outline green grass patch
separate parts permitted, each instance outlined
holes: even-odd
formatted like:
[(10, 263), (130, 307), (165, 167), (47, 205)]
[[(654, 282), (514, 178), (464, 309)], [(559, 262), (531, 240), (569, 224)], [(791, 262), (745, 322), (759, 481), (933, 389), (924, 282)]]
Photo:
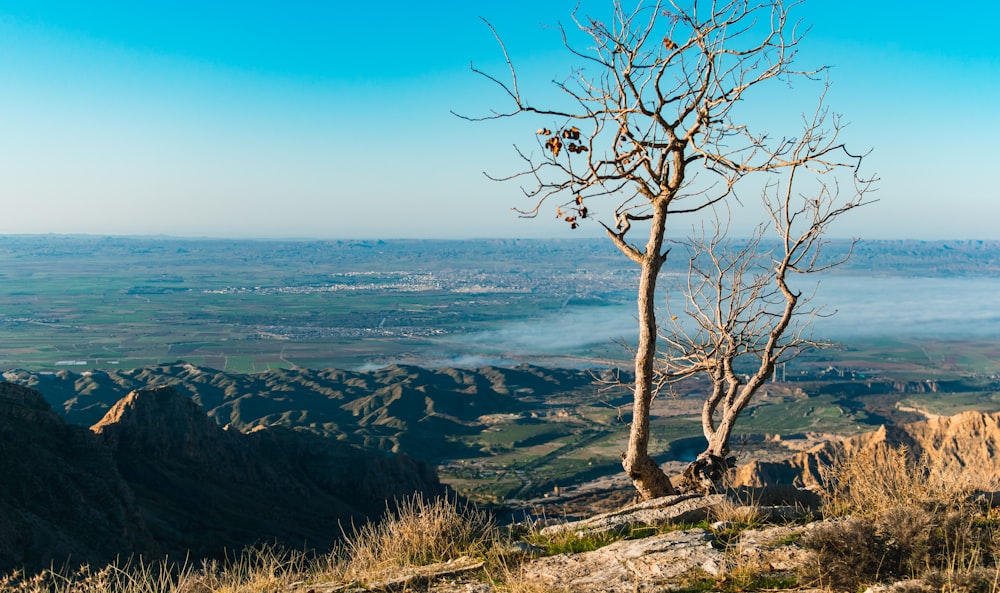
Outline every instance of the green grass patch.
[(778, 404), (764, 404), (748, 409), (740, 419), (740, 429), (760, 433), (788, 433), (818, 430), (833, 432), (850, 432), (860, 423), (864, 423), (869, 416), (862, 410), (847, 409), (834, 395), (819, 395), (800, 400), (784, 401)]
[(586, 532), (578, 533), (572, 530), (564, 530), (548, 534), (543, 534), (538, 531), (532, 531), (523, 535), (522, 539), (544, 550), (545, 555), (573, 554), (593, 551), (619, 541), (642, 539), (665, 533), (695, 529), (710, 529), (706, 520), (698, 523), (651, 525), (640, 524), (627, 526), (619, 530), (612, 530), (598, 533)]
[(976, 391), (957, 393), (935, 393), (917, 394), (909, 396), (900, 402), (902, 406), (915, 408), (933, 414), (951, 416), (965, 411), (974, 410), (984, 412), (993, 412), (1000, 409), (1000, 393), (992, 391), (980, 392)]
[(771, 591), (795, 589), (798, 587), (798, 579), (791, 575), (772, 574), (750, 570), (729, 572), (719, 576), (714, 576), (700, 569), (694, 569), (682, 580), (681, 585), (670, 590), (675, 593), (706, 593), (710, 592), (729, 593), (738, 593), (750, 591)]
[(475, 440), (487, 446), (526, 447), (553, 440), (571, 433), (567, 427), (558, 423), (535, 421), (522, 421), (517, 423), (495, 425), (484, 431), (477, 436)]

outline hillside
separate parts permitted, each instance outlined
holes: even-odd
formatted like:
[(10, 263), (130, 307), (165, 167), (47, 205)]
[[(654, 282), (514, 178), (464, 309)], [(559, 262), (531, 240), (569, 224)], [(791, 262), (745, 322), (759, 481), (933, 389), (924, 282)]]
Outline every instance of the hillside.
[(482, 428), (481, 416), (529, 411), (554, 394), (564, 394), (592, 386), (595, 378), (590, 372), (570, 369), (543, 369), (527, 365), (514, 368), (485, 367), (480, 369), (426, 369), (412, 366), (394, 365), (366, 373), (335, 369), (317, 370), (275, 370), (252, 374), (229, 373), (178, 362), (130, 370), (84, 372), (30, 373), (15, 371), (4, 373), (6, 379), (40, 390), (68, 422), (88, 426), (98, 421), (112, 405), (130, 391), (148, 386), (171, 385), (203, 407), (222, 426), (229, 424), (243, 432), (258, 426), (288, 426), (386, 451), (419, 451), (421, 458), (436, 460), (456, 452), (451, 436), (477, 432)]
[(0, 502), (5, 506), (0, 531), (0, 572), (22, 565), (37, 569), (72, 557), (74, 562), (107, 562), (116, 557), (140, 554), (147, 559), (166, 554), (173, 556), (212, 557), (259, 542), (278, 541), (299, 549), (328, 549), (340, 534), (340, 525), (363, 522), (384, 512), (387, 504), (416, 492), (432, 496), (444, 493), (432, 467), (405, 456), (366, 451), (336, 440), (280, 428), (258, 428), (247, 433), (221, 427), (209, 418), (194, 401), (168, 386), (133, 391), (116, 403), (90, 430), (69, 425), (53, 413), (36, 390), (0, 383), (4, 410), (0, 423), (4, 485)]
[(79, 562), (105, 562), (128, 550), (158, 554), (160, 548), (149, 530), (132, 490), (119, 473), (111, 452), (86, 428), (70, 425), (52, 411), (39, 392), (0, 381), (0, 536), (0, 572), (21, 565), (38, 568), (61, 563), (71, 556)]
[[(620, 506), (576, 521), (533, 522), (500, 529), (476, 509), (440, 500), (409, 505), (371, 531), (350, 534), (351, 544), (340, 557), (320, 557), (312, 565), (293, 555), (282, 558), (251, 554), (219, 571), (216, 567), (186, 572), (184, 586), (207, 590), (247, 591), (278, 590), (300, 593), (351, 591), (425, 591), (437, 593), (522, 591), (592, 593), (647, 591), (863, 591), (873, 584), (890, 593), (948, 591), (973, 593), (995, 589), (1000, 528), (996, 521), (997, 494), (975, 489), (996, 487), (1000, 481), (992, 454), (1000, 440), (1000, 413), (969, 412), (857, 435), (832, 444), (862, 469), (837, 474), (849, 486), (848, 495), (778, 486), (734, 489), (715, 495), (684, 494)], [(157, 422), (146, 414), (194, 409), (190, 401), (161, 389), (135, 393), (117, 405), (98, 431), (114, 447), (149, 447), (148, 439), (126, 439), (127, 427)], [(227, 456), (228, 447), (213, 430), (181, 430), (179, 419), (193, 426), (207, 422), (205, 417), (177, 411), (162, 426), (182, 434), (177, 446), (189, 461), (201, 456), (201, 446), (219, 446)], [(119, 586), (95, 591), (147, 591), (128, 566)], [(910, 462), (896, 455), (868, 456), (873, 449), (907, 447)], [(172, 590), (173, 573), (156, 575), (154, 590)], [(79, 576), (57, 573), (46, 576), (50, 583), (71, 583)], [(910, 464), (925, 453), (928, 466)]]
[[(94, 424), (132, 390), (168, 385), (198, 404), (217, 425), (247, 432), (259, 427), (283, 427), (389, 453), (404, 453), (436, 465), (443, 480), (463, 495), (480, 502), (529, 501), (621, 475), (620, 454), (623, 449), (631, 397), (628, 386), (617, 384), (612, 372), (532, 366), (428, 369), (400, 364), (367, 371), (293, 369), (241, 374), (176, 362), (128, 370), (42, 373), (23, 371), (5, 371), (5, 379), (38, 390), (67, 421), (86, 426)], [(797, 360), (800, 370), (783, 381), (771, 382), (741, 418), (734, 445), (743, 464), (749, 459), (782, 459), (823, 439), (918, 420), (926, 413), (952, 414), (969, 409), (995, 411), (999, 380), (987, 377), (925, 375), (908, 366), (900, 370), (858, 358), (862, 353), (850, 351), (841, 367), (824, 352)], [(654, 400), (652, 451), (669, 472), (679, 471), (704, 446), (699, 422), (703, 385), (695, 381), (678, 386), (673, 396)]]

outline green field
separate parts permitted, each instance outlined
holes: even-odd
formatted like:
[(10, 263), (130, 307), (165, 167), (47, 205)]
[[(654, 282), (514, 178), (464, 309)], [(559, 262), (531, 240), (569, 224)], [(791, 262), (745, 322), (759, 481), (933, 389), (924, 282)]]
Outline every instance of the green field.
[[(551, 269), (525, 281), (516, 253), (499, 244), (496, 251), (465, 250), (460, 262), (446, 257), (450, 246), (418, 242), (382, 258), (377, 242), (267, 242), (155, 240), (112, 238), (0, 238), (0, 368), (50, 370), (62, 367), (101, 368), (131, 368), (178, 359), (235, 372), (250, 372), (276, 368), (355, 367), (398, 359), (459, 355), (454, 346), (442, 345), (442, 338), (555, 311), (566, 302), (567, 278), (552, 282)], [(600, 293), (599, 300), (619, 290), (613, 272), (577, 297)]]

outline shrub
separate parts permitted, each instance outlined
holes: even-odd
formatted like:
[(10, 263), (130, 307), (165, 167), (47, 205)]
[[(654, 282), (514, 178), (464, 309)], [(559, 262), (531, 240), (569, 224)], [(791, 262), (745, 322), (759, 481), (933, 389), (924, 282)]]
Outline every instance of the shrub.
[(825, 515), (840, 518), (821, 525), (805, 535), (801, 544), (814, 552), (813, 559), (801, 569), (803, 579), (837, 590), (853, 590), (864, 584), (891, 578), (932, 578), (948, 584), (936, 590), (969, 590), (957, 584), (983, 580), (970, 576), (980, 573), (995, 560), (996, 523), (984, 515), (981, 508), (971, 503), (972, 483), (966, 475), (944, 472), (931, 464), (926, 456), (914, 460), (905, 447), (894, 448), (876, 448), (841, 457), (831, 467), (824, 509)]
[(811, 559), (800, 568), (800, 575), (804, 582), (817, 584), (824, 588), (837, 591), (855, 591), (862, 584), (877, 581), (888, 572), (889, 551), (884, 540), (879, 536), (875, 525), (860, 518), (847, 517), (819, 525), (805, 534), (801, 540), (803, 547), (814, 551)]

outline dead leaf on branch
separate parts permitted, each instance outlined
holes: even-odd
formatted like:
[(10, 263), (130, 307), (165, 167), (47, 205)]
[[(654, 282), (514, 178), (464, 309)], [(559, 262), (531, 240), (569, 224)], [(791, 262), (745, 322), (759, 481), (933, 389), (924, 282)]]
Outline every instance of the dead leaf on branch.
[(548, 149), (552, 152), (553, 156), (558, 157), (563, 145), (561, 141), (558, 136), (553, 136), (548, 139), (545, 145)]
[(580, 136), (580, 130), (575, 127), (571, 127), (562, 131), (563, 138), (573, 140), (579, 140)]
[[(535, 134), (548, 137), (544, 144), (545, 148), (551, 152), (557, 158), (564, 147), (570, 152), (576, 154), (589, 151), (588, 147), (578, 142), (581, 136), (579, 128), (573, 127), (562, 129), (557, 129), (554, 133), (551, 129), (543, 127), (537, 130)], [(564, 144), (563, 139), (567, 140)]]

